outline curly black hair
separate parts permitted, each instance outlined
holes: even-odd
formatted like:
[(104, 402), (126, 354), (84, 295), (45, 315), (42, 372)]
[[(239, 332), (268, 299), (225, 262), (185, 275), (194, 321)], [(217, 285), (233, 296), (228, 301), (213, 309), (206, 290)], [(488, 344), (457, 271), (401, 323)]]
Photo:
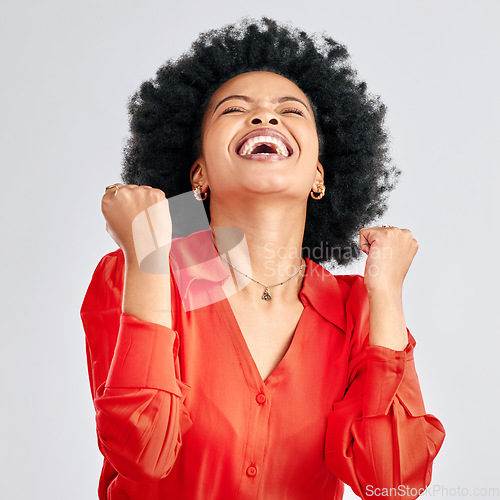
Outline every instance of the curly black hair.
[[(327, 262), (345, 265), (362, 255), (358, 245), (358, 231), (383, 214), (386, 209), (387, 195), (394, 187), (400, 172), (392, 163), (388, 153), (388, 135), (384, 127), (385, 106), (378, 97), (368, 93), (365, 82), (359, 80), (355, 71), (350, 65), (346, 47), (325, 35), (311, 35), (263, 16), (260, 20), (245, 18), (234, 24), (202, 33), (188, 52), (176, 60), (169, 60), (157, 70), (156, 78), (144, 82), (129, 100), (130, 134), (125, 147), (122, 179), (124, 183), (151, 186), (163, 190), (168, 198), (191, 190), (189, 171), (201, 151), (201, 128), (203, 116), (213, 94), (222, 84), (237, 75), (252, 71), (268, 71), (284, 76), (296, 84), (308, 98), (313, 107), (320, 145), (320, 161), (324, 168), (326, 195), (320, 200), (308, 199), (306, 223), (302, 249), (303, 255), (318, 263)], [(209, 203), (207, 199), (205, 209), (210, 220)]]

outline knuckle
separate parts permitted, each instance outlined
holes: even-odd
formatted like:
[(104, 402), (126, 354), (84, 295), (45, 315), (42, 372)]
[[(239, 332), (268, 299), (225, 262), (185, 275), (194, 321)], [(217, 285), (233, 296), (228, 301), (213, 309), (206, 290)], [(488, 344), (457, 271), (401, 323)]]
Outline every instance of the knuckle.
[(164, 198), (165, 197), (165, 193), (160, 189), (156, 188), (150, 188), (151, 192), (155, 194), (156, 196), (160, 198)]

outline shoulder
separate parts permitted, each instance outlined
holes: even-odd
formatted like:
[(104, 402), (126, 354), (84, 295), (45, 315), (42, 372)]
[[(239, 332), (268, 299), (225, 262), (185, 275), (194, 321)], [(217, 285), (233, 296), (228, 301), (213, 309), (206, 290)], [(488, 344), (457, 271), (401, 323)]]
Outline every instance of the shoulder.
[(81, 308), (81, 315), (89, 313), (115, 308), (121, 305), (121, 301), (123, 290), (124, 268), (125, 262), (123, 252), (120, 248), (103, 256), (98, 263), (94, 271)]
[(120, 248), (103, 256), (99, 262), (94, 273), (100, 275), (102, 279), (109, 280), (115, 285), (123, 280), (123, 276), (125, 261), (123, 252), (121, 248)]
[(359, 314), (359, 311), (366, 309), (368, 305), (366, 290), (363, 276), (355, 274), (347, 275), (333, 274), (322, 266), (308, 259), (307, 260), (308, 266), (301, 295), (316, 309), (319, 314), (329, 321), (345, 331), (348, 327), (350, 316)]
[(368, 297), (366, 287), (364, 283), (364, 277), (360, 275), (356, 274), (350, 275), (334, 275), (335, 278), (340, 285), (345, 290), (346, 294), (346, 303), (360, 302), (364, 302), (368, 300)]
[(322, 266), (306, 258), (308, 266), (308, 269), (306, 273), (306, 277), (309, 285), (319, 290), (324, 293), (328, 293), (329, 291), (340, 292), (340, 293), (345, 302), (353, 295), (362, 295), (366, 294), (366, 288), (364, 284), (364, 277), (357, 274), (336, 274), (332, 273)]

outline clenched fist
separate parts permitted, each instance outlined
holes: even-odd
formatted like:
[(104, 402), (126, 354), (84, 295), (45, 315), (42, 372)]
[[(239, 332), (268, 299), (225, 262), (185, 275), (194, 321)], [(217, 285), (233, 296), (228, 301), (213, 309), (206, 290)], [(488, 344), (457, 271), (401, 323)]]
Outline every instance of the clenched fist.
[(418, 249), (418, 242), (412, 235), (411, 231), (407, 229), (400, 229), (396, 227), (369, 227), (360, 230), (360, 249), (368, 255), (365, 266), (364, 282), (369, 294), (377, 290), (386, 291), (390, 290), (397, 291), (402, 290), (403, 282), (415, 255)]
[(130, 184), (125, 185), (117, 183), (118, 189), (108, 189), (102, 198), (101, 208), (106, 222), (106, 230), (117, 244), (123, 251), (126, 259), (136, 259), (140, 264), (143, 259), (160, 248), (164, 247), (169, 248), (171, 243), (172, 227), (171, 219), (167, 200), (163, 191), (149, 186), (141, 186)]

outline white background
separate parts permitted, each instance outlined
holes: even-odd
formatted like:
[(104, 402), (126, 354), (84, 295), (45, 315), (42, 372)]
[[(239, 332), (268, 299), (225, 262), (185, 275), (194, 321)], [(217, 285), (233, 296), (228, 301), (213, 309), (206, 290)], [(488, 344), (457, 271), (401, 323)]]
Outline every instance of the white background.
[[(497, 255), (500, 247), (497, 219), (500, 71), (498, 65), (500, 4), (496, 1), (364, 1), (250, 2), (214, 0), (206, 3), (153, 1), (8, 1), (1, 14), (1, 162), (2, 166), (1, 229), (2, 297), (0, 367), (2, 371), (0, 470), (2, 499), (94, 499), (102, 460), (97, 448), (93, 408), (88, 385), (84, 339), (79, 310), (92, 273), (101, 256), (117, 248), (105, 230), (99, 203), (106, 185), (120, 181), (121, 153), (127, 130), (126, 102), (131, 93), (167, 59), (181, 55), (202, 31), (234, 22), (244, 15), (267, 15), (311, 32), (325, 32), (348, 47), (359, 74), (388, 106), (387, 124), (392, 136), (392, 154), (403, 173), (398, 189), (390, 198), (390, 209), (381, 222), (411, 229), (421, 246), (406, 280), (404, 301), (407, 324), (417, 340), (416, 360), (427, 409), (441, 419), (448, 434), (434, 467), (434, 498), (473, 495), (475, 488), (500, 488), (498, 450), (499, 375), (497, 365), (499, 334), (497, 315), (499, 307)], [(342, 273), (364, 271), (362, 263)]]

